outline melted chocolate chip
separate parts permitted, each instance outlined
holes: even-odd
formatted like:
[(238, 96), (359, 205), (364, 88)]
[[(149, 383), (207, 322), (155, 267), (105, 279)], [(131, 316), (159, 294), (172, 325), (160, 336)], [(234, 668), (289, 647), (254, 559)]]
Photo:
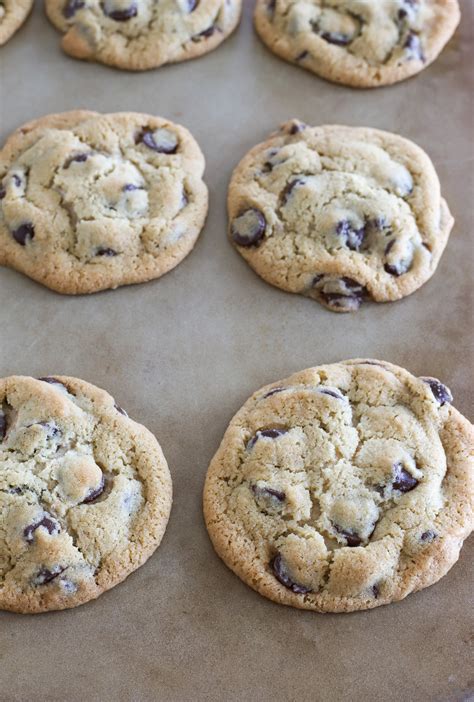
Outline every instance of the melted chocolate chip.
[(0, 409), (0, 442), (1, 440), (2, 442), (6, 435), (7, 427), (7, 422), (6, 415)]
[(114, 406), (115, 408), (118, 412), (126, 417), (128, 417), (128, 415), (126, 411), (121, 407), (117, 404), (115, 402)]
[[(324, 283), (320, 291), (321, 298), (326, 304), (330, 308), (347, 312), (350, 311), (357, 311), (360, 307), (363, 301), (366, 290), (358, 282), (346, 277), (342, 277), (338, 282), (339, 291), (334, 291), (334, 282), (330, 283)], [(318, 280), (313, 286), (318, 284), (321, 280)]]
[(44, 382), (55, 385), (61, 385), (62, 387), (66, 387), (63, 383), (54, 377), (48, 376), (44, 376), (46, 377), (39, 377), (38, 380)]
[(132, 1), (129, 6), (123, 9), (114, 9), (114, 0), (106, 0), (103, 7), (104, 14), (111, 19), (118, 22), (124, 22), (129, 20), (138, 15), (138, 7), (136, 2)]
[(281, 554), (277, 553), (270, 563), (270, 566), (277, 580), (287, 588), (296, 594), (307, 594), (312, 590), (292, 580), (283, 561)]
[(336, 231), (338, 236), (342, 238), (346, 246), (353, 251), (359, 251), (360, 248), (366, 236), (366, 227), (365, 225), (358, 229), (354, 228), (352, 224), (347, 220), (342, 220), (337, 224)]
[(283, 387), (278, 387), (274, 388), (265, 394), (262, 399), (265, 399), (273, 395), (281, 392), (285, 390), (285, 388)]
[(394, 464), (394, 478), (392, 484), (392, 488), (401, 492), (404, 493), (408, 492), (414, 489), (418, 484), (418, 480), (413, 477), (406, 469), (404, 469), (401, 463)]
[(200, 41), (203, 39), (211, 37), (215, 32), (217, 28), (216, 27), (215, 25), (211, 25), (211, 26), (196, 35), (195, 35), (190, 39), (195, 43)]
[(178, 137), (171, 131), (164, 128), (160, 128), (155, 130), (143, 129), (137, 139), (137, 143), (142, 143), (150, 149), (159, 153), (170, 154), (176, 153), (178, 146)]
[(345, 530), (338, 526), (339, 525), (334, 525), (334, 529), (341, 535), (345, 538), (347, 546), (351, 547), (355, 547), (359, 546), (362, 542), (361, 537), (353, 530)]
[(34, 585), (43, 585), (48, 583), (54, 580), (67, 569), (58, 565), (53, 567), (52, 569), (43, 568), (39, 570), (34, 580)]
[(345, 398), (343, 394), (336, 389), (330, 389), (323, 386), (324, 387), (318, 387), (318, 391), (319, 393), (327, 395), (339, 400), (344, 400)]
[(339, 32), (322, 32), (319, 36), (326, 41), (333, 44), (340, 46), (347, 46), (354, 39), (349, 36)]
[(261, 487), (256, 485), (252, 485), (252, 491), (257, 498), (263, 497), (264, 498), (269, 498), (275, 501), (282, 503), (286, 500), (286, 496), (285, 492), (276, 490), (272, 488), (268, 487)]
[(29, 525), (25, 527), (23, 533), (25, 540), (29, 543), (33, 542), (35, 533), (38, 528), (43, 528), (47, 530), (50, 535), (54, 535), (60, 532), (60, 527), (57, 521), (46, 515), (38, 522)]
[(437, 533), (432, 530), (427, 530), (421, 534), (420, 538), (423, 542), (427, 542), (427, 543), (431, 542), (435, 539), (437, 538)]
[(448, 387), (443, 384), (435, 378), (426, 377), (419, 378), (428, 384), (435, 399), (441, 407), (442, 405), (452, 403), (453, 397), (451, 392)]
[(102, 474), (100, 485), (95, 489), (90, 490), (86, 497), (83, 499), (82, 504), (89, 504), (95, 501), (104, 492), (105, 486), (105, 480)]
[(250, 208), (233, 220), (231, 228), (231, 235), (234, 242), (240, 246), (248, 247), (252, 246), (256, 246), (260, 244), (265, 234), (266, 228), (266, 221), (265, 217), (261, 211), (255, 208)]
[(116, 251), (111, 248), (103, 247), (97, 249), (95, 255), (97, 256), (110, 257), (114, 257), (118, 255)]
[(28, 243), (33, 239), (35, 235), (35, 231), (34, 226), (31, 222), (28, 222), (19, 226), (17, 229), (12, 231), (11, 233), (16, 242), (22, 246), (24, 246)]
[(266, 429), (257, 431), (255, 435), (251, 438), (247, 445), (247, 450), (251, 450), (255, 444), (261, 437), (266, 438), (275, 439), (287, 433), (286, 429), (269, 428), (271, 429)]
[(308, 57), (309, 56), (309, 52), (306, 50), (296, 56), (295, 60), (298, 61), (302, 61)]
[(296, 186), (301, 185), (305, 183), (305, 178), (297, 177), (286, 185), (282, 191), (280, 197), (282, 204), (285, 205), (288, 201), (293, 191)]
[(404, 44), (404, 48), (406, 49), (409, 54), (410, 59), (425, 61), (425, 58), (420, 38), (416, 33), (410, 32)]
[(68, 0), (65, 4), (63, 10), (63, 14), (66, 19), (72, 18), (77, 11), (85, 7), (85, 0)]

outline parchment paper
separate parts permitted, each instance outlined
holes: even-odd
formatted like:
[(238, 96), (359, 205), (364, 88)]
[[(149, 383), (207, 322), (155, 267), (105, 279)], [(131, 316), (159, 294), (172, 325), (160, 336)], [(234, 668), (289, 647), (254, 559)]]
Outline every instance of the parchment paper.
[[(471, 540), (462, 550), (460, 561), (440, 583), (399, 603), (364, 613), (324, 616), (271, 604), (238, 580), (214, 554), (202, 521), (201, 494), (205, 472), (232, 415), (255, 389), (305, 367), (362, 355), (384, 359), (409, 368), (414, 374), (438, 376), (452, 388), (458, 409), (472, 418), (472, 363), (473, 177), (473, 1), (464, 0), (462, 28), (436, 63), (414, 79), (386, 89), (359, 91), (327, 83), (274, 57), (251, 31), (252, 2), (246, 2), (242, 25), (234, 36), (205, 58), (138, 75), (69, 59), (59, 49), (59, 36), (45, 18), (40, 1), (25, 27), (0, 51), (0, 140), (22, 123), (43, 114), (81, 107), (103, 111), (136, 110), (163, 115), (189, 127), (205, 151), (211, 204), (207, 225), (193, 253), (172, 272), (159, 281), (86, 297), (69, 298), (55, 294), (15, 272), (0, 268), (0, 371), (3, 376), (16, 373), (33, 375), (66, 374), (81, 377), (109, 390), (128, 413), (156, 434), (168, 459), (174, 482), (175, 498), (170, 523), (162, 545), (148, 563), (111, 592), (76, 610), (30, 617), (0, 612), (0, 700), (5, 701), (235, 701), (365, 702), (474, 700)], [(249, 148), (262, 140), (283, 121), (296, 116), (310, 124), (337, 123), (385, 128), (411, 138), (430, 153), (440, 176), (443, 192), (457, 220), (436, 275), (419, 292), (396, 304), (367, 305), (356, 315), (337, 316), (306, 299), (279, 291), (260, 280), (226, 241), (226, 189), (232, 169)]]

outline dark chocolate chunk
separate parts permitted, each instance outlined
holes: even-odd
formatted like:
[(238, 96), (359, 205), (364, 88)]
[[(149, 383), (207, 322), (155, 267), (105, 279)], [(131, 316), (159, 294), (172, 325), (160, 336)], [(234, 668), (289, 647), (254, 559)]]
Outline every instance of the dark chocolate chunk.
[(196, 43), (202, 41), (202, 40), (210, 37), (214, 34), (217, 29), (216, 25), (211, 25), (211, 26), (196, 35), (192, 36), (191, 40)]
[(345, 530), (338, 526), (339, 525), (334, 525), (335, 530), (345, 538), (348, 547), (355, 547), (359, 546), (362, 542), (361, 538), (354, 530), (350, 529)]
[(283, 585), (296, 594), (307, 594), (312, 590), (292, 580), (284, 563), (281, 554), (277, 553), (270, 563), (270, 566), (277, 580)]
[(295, 60), (298, 61), (302, 61), (308, 57), (309, 56), (309, 52), (306, 50), (296, 56)]
[(96, 256), (113, 257), (117, 256), (118, 254), (116, 251), (111, 248), (105, 247), (101, 247), (97, 249), (95, 254)]
[(437, 538), (437, 533), (432, 530), (427, 530), (421, 534), (420, 539), (424, 542), (428, 543), (433, 541), (433, 540)]
[(90, 490), (89, 492), (82, 502), (82, 504), (89, 504), (95, 501), (104, 492), (105, 486), (105, 480), (103, 474), (101, 480), (101, 481), (99, 486), (95, 489)]
[(376, 584), (374, 584), (371, 589), (371, 592), (374, 598), (376, 599), (379, 597), (380, 593), (380, 589), (378, 585)]
[(170, 154), (176, 153), (179, 144), (177, 136), (172, 131), (165, 128), (159, 128), (155, 130), (145, 129), (142, 130), (137, 139), (137, 143), (142, 143), (152, 150), (159, 153)]
[(305, 183), (305, 179), (302, 177), (298, 177), (287, 183), (282, 191), (280, 197), (282, 204), (285, 205), (288, 201), (293, 191), (296, 186), (301, 185)]
[(358, 251), (364, 241), (366, 234), (366, 226), (364, 225), (358, 229), (353, 226), (349, 220), (341, 220), (336, 227), (337, 234), (343, 241), (348, 248), (353, 251)]
[(435, 378), (426, 377), (419, 378), (428, 384), (435, 399), (441, 407), (442, 405), (452, 403), (453, 397), (451, 392), (448, 387)]
[(346, 46), (352, 42), (354, 37), (338, 32), (323, 32), (318, 35), (323, 39), (328, 42), (340, 46)]
[(264, 498), (269, 498), (274, 501), (281, 503), (285, 501), (286, 497), (285, 492), (276, 490), (276, 489), (269, 487), (263, 487), (255, 485), (252, 485), (252, 491), (257, 498), (263, 497)]
[(275, 439), (287, 433), (287, 429), (269, 428), (270, 429), (259, 430), (250, 440), (247, 444), (247, 450), (251, 450), (255, 444), (261, 437), (266, 438)]
[(57, 535), (60, 531), (60, 526), (56, 520), (47, 515), (45, 515), (40, 521), (29, 525), (25, 527), (23, 533), (25, 540), (29, 543), (33, 542), (35, 533), (38, 528), (43, 528), (47, 530), (50, 535)]
[(33, 239), (35, 235), (35, 231), (34, 226), (30, 221), (21, 225), (16, 229), (11, 232), (12, 236), (19, 245), (24, 246), (28, 243)]
[(7, 427), (7, 420), (6, 416), (3, 411), (0, 410), (0, 442), (1, 440), (2, 442), (6, 435)]
[(105, 15), (111, 19), (118, 22), (124, 22), (129, 20), (138, 15), (138, 8), (137, 3), (133, 0), (128, 7), (123, 9), (115, 8), (115, 4), (113, 0), (106, 0), (103, 6), (103, 10)]
[(265, 234), (266, 228), (266, 221), (265, 217), (261, 211), (255, 208), (250, 208), (233, 220), (231, 228), (231, 235), (234, 242), (240, 246), (256, 246), (260, 244)]
[(4, 186), (0, 186), (0, 200), (4, 199), (6, 195), (6, 190)]
[(392, 484), (392, 488), (401, 492), (404, 493), (408, 492), (414, 489), (418, 484), (418, 480), (415, 478), (405, 469), (401, 463), (394, 464), (394, 478)]
[(66, 570), (66, 567), (62, 567), (58, 565), (51, 569), (45, 568), (40, 569), (37, 574), (34, 580), (34, 585), (43, 585), (48, 583), (54, 580)]
[(418, 35), (411, 31), (408, 35), (404, 44), (404, 47), (409, 55), (409, 58), (415, 60), (425, 61), (425, 58), (420, 38)]
[(63, 10), (63, 14), (66, 19), (72, 18), (77, 11), (85, 7), (85, 0), (67, 0), (64, 6)]

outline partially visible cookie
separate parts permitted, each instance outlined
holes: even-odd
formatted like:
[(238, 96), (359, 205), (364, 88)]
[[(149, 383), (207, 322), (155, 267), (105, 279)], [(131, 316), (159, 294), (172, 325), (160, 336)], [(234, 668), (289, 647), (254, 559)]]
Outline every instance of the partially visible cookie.
[(219, 556), (244, 582), (263, 595), (279, 603), (322, 612), (345, 612), (372, 608), (398, 600), (441, 579), (458, 559), (463, 542), (473, 529), (474, 483), (473, 479), (474, 427), (451, 405), (452, 397), (449, 389), (433, 377), (416, 378), (406, 370), (385, 362), (359, 359), (308, 369), (256, 392), (235, 415), (208, 470), (204, 491), (204, 514), (209, 535)]
[(24, 22), (28, 16), (33, 6), (34, 0), (0, 0), (0, 46), (6, 43), (16, 32)]
[(187, 129), (159, 117), (136, 113), (99, 114), (82, 110), (44, 117), (25, 125), (11, 135), (0, 154), (0, 264), (9, 266), (59, 292), (72, 294), (85, 293), (156, 279), (173, 268), (191, 251), (204, 224), (208, 205), (207, 189), (202, 179), (205, 164), (202, 152)]
[(239, 23), (241, 12), (241, 0), (130, 0), (46, 0), (46, 11), (53, 24), (63, 33), (62, 48), (69, 54), (80, 59), (93, 60), (127, 70), (143, 70), (158, 67), (164, 64), (195, 58), (212, 50), (228, 37)]
[(158, 442), (146, 428), (131, 420), (108, 393), (81, 380), (61, 376), (38, 379), (16, 376), (0, 380), (0, 609), (31, 613), (75, 607), (97, 597), (123, 580), (150, 557), (162, 539), (171, 510), (172, 488), (168, 467)]
[(228, 195), (231, 240), (245, 259), (264, 280), (284, 290), (309, 296), (336, 313), (357, 311), (365, 298), (379, 302), (397, 300), (414, 292), (434, 274), (447, 241), (454, 221), (440, 192), (440, 184), (433, 165), (425, 152), (413, 143), (397, 135), (375, 129), (338, 126), (310, 127), (297, 120), (291, 120), (265, 142), (254, 147), (243, 159), (233, 173)]
[(457, 0), (256, 0), (255, 24), (260, 37), (274, 53), (329, 80), (355, 87), (375, 87), (391, 84), (408, 78), (418, 73), (435, 60), (453, 34), (459, 22), (460, 12)]

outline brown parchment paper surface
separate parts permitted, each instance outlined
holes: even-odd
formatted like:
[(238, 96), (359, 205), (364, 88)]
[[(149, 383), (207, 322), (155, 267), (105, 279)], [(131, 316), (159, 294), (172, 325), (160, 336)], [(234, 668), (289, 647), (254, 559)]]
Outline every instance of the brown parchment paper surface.
[[(239, 581), (214, 554), (202, 520), (201, 495), (206, 469), (233, 414), (253, 391), (305, 367), (360, 356), (378, 357), (406, 367), (415, 374), (437, 376), (452, 388), (456, 407), (472, 420), (472, 281), (474, 246), (473, 138), (474, 2), (462, 0), (463, 25), (437, 62), (416, 78), (389, 88), (361, 92), (326, 82), (271, 55), (252, 32), (252, 3), (245, 1), (244, 18), (236, 34), (215, 51), (198, 60), (136, 75), (70, 59), (59, 50), (60, 36), (47, 21), (40, 1), (27, 23), (0, 52), (0, 141), (16, 127), (40, 115), (81, 107), (105, 112), (135, 110), (162, 115), (189, 127), (206, 154), (211, 201), (208, 222), (193, 253), (172, 272), (158, 281), (90, 296), (61, 297), (11, 270), (0, 268), (0, 374), (74, 375), (106, 388), (129, 413), (156, 434), (168, 459), (174, 483), (174, 507), (162, 545), (148, 563), (115, 589), (77, 610), (28, 617), (0, 611), (0, 701), (31, 701), (266, 701), (325, 702), (474, 700), (472, 562), (474, 539), (463, 547), (459, 563), (437, 584), (398, 603), (365, 613), (324, 616), (272, 604)], [(419, 143), (432, 157), (457, 223), (436, 274), (422, 289), (404, 301), (383, 305), (368, 304), (355, 315), (337, 316), (310, 300), (279, 291), (260, 280), (226, 241), (226, 189), (233, 168), (246, 151), (291, 116), (313, 124), (335, 123), (372, 126), (396, 132)]]

